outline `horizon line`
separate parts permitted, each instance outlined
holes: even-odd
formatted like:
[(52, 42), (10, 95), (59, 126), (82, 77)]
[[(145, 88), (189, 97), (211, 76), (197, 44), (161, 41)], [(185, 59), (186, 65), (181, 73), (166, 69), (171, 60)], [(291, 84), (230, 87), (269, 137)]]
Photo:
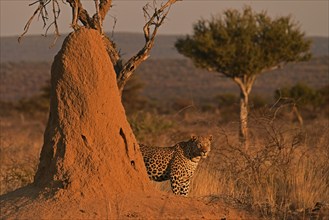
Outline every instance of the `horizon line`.
[[(111, 32), (109, 31), (107, 32), (105, 32), (107, 36), (111, 35), (120, 34), (132, 34), (143, 35), (143, 32), (124, 31)], [(27, 34), (22, 37), (33, 37), (37, 36), (44, 37), (51, 37), (55, 35), (53, 34), (47, 34), (46, 36), (43, 34), (42, 33), (38, 34), (32, 33), (34, 34)], [(158, 33), (157, 36), (161, 35), (162, 36), (182, 36), (191, 35), (187, 33), (185, 34), (167, 33)], [(305, 34), (306, 37), (318, 37), (329, 38), (329, 35), (323, 35), (319, 34), (309, 35)], [(14, 35), (11, 34), (7, 35), (1, 35), (0, 33), (0, 38), (13, 37), (20, 37), (20, 34)], [(65, 32), (61, 33), (59, 37), (61, 37), (64, 35), (66, 36), (74, 31), (70, 32)]]

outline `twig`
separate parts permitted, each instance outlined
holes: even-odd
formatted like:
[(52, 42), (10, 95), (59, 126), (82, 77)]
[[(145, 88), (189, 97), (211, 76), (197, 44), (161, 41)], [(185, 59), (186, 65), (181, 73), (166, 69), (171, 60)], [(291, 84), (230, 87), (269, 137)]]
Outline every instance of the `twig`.
[(95, 3), (96, 13), (95, 15), (97, 24), (98, 24), (100, 33), (103, 34), (103, 27), (102, 22), (103, 20), (100, 14), (100, 7), (98, 3), (98, 0), (94, 0)]
[[(163, 23), (170, 10), (171, 5), (175, 3), (175, 2), (179, 0), (169, 0), (164, 4), (159, 9), (155, 8), (155, 2), (153, 7), (155, 12), (151, 16), (149, 12), (150, 6), (151, 5), (147, 4), (143, 7), (144, 16), (147, 21), (143, 28), (144, 35), (145, 41), (144, 47), (134, 56), (127, 61), (118, 75), (117, 79), (118, 87), (121, 94), (126, 83), (130, 78), (138, 66), (149, 57), (149, 54), (154, 44), (155, 37), (157, 33), (158, 29)], [(153, 26), (153, 31), (149, 31), (151, 26)]]
[[(35, 5), (33, 4), (39, 3), (39, 5), (24, 27), (24, 32), (19, 36), (18, 41), (20, 43), (22, 39), (23, 36), (27, 33), (34, 18), (37, 15), (42, 18), (43, 22), (43, 28), (47, 27), (45, 31), (44, 37), (45, 36), (46, 36), (51, 26), (55, 25), (55, 38), (51, 46), (50, 47), (54, 46), (59, 36), (60, 36), (58, 27), (57, 20), (59, 17), (60, 12), (60, 8), (59, 4), (57, 0), (38, 0), (28, 5), (30, 6)], [(46, 19), (47, 21), (49, 15), (48, 14), (46, 7), (51, 1), (52, 3), (53, 21), (47, 26), (47, 24)]]
[(117, 23), (117, 18), (115, 16), (111, 16), (114, 20), (113, 26), (112, 27), (111, 37), (112, 39), (114, 35), (114, 31)]
[[(60, 12), (60, 8), (58, 3), (57, 0), (53, 0), (53, 13), (54, 19), (53, 23), (55, 27), (55, 37), (53, 42), (51, 46), (52, 47), (54, 46), (57, 40), (60, 35), (58, 26), (57, 21), (58, 17), (59, 19)], [(56, 5), (58, 9), (56, 12)]]
[(41, 3), (40, 3), (38, 7), (30, 18), (26, 24), (24, 28), (24, 32), (19, 36), (18, 41), (20, 43), (23, 36), (28, 32), (30, 25), (32, 22), (35, 16), (42, 8), (43, 7)]

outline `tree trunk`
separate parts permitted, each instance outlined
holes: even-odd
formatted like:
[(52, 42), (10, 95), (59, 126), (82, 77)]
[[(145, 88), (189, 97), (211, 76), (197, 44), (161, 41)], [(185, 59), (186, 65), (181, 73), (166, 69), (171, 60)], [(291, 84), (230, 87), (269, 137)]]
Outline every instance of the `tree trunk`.
[(248, 147), (248, 97), (250, 95), (242, 91), (240, 93), (240, 127), (239, 134), (240, 142), (245, 149), (249, 148)]
[(303, 127), (303, 118), (296, 105), (294, 105), (292, 110), (293, 112), (296, 116), (300, 126)]
[(234, 77), (233, 80), (239, 86), (240, 90), (240, 127), (239, 134), (240, 142), (242, 146), (244, 149), (248, 149), (249, 145), (248, 132), (248, 105), (249, 95), (251, 91), (254, 82), (256, 78), (256, 75), (245, 75), (242, 77)]

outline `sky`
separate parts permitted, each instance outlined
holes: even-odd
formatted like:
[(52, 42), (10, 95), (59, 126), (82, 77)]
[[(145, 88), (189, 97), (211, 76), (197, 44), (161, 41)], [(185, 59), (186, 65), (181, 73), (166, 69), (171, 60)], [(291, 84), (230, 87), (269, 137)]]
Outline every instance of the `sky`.
[[(236, 9), (240, 10), (247, 5), (252, 7), (252, 9), (258, 12), (265, 10), (272, 17), (291, 15), (294, 21), (299, 23), (301, 30), (305, 32), (307, 36), (324, 36), (329, 37), (329, 0), (278, 0), (274, 1), (266, 0), (246, 0), (242, 1), (232, 0), (184, 0), (176, 3), (172, 7), (167, 19), (158, 32), (160, 34), (192, 34), (192, 24), (201, 18), (207, 19), (214, 15), (219, 14), (228, 9)], [(142, 28), (145, 22), (143, 14), (142, 7), (148, 2), (152, 3), (152, 0), (147, 1), (143, 0), (113, 0), (113, 6), (106, 18), (104, 25), (105, 31), (112, 31), (114, 22), (114, 18), (116, 18), (115, 32), (133, 32), (142, 33)], [(0, 36), (19, 36), (23, 31), (24, 26), (38, 5), (28, 6), (36, 0), (0, 0)], [(60, 33), (63, 34), (71, 32), (70, 26), (71, 18), (71, 9), (68, 4), (64, 4), (61, 0), (58, 0), (61, 7), (61, 13), (59, 21), (59, 25)], [(36, 19), (32, 24), (28, 33), (31, 35), (40, 35), (44, 33), (41, 21)], [(81, 0), (84, 8), (88, 10), (90, 15), (94, 13), (94, 0)]]

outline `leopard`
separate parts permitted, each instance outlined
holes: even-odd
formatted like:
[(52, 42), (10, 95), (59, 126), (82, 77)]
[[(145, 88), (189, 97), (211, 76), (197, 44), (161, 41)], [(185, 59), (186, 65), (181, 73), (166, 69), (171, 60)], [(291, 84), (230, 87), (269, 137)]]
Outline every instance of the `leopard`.
[(143, 144), (139, 144), (148, 176), (150, 180), (158, 182), (166, 181), (170, 180), (172, 192), (177, 195), (188, 196), (190, 186), (190, 182), (201, 159), (206, 158), (210, 152), (212, 139), (212, 135), (202, 136), (191, 135), (189, 140), (180, 142), (170, 147), (164, 147), (148, 146)]

